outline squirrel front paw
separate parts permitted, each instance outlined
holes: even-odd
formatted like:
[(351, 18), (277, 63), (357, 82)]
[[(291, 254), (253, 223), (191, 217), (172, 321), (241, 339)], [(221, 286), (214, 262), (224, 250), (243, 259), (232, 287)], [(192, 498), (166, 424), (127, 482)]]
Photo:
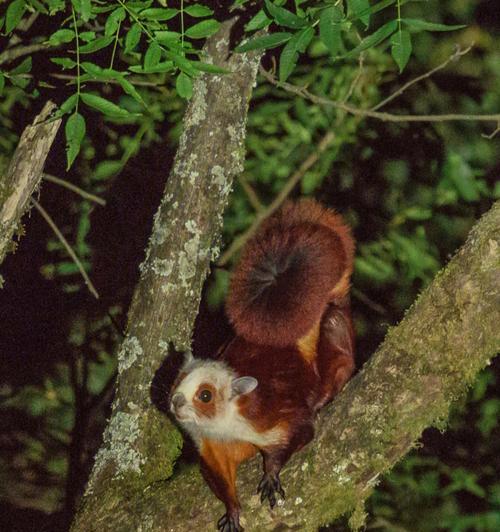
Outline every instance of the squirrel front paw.
[(276, 491), (284, 500), (285, 496), (285, 493), (282, 487), (278, 474), (265, 473), (262, 478), (259, 484), (256, 492), (261, 494), (261, 502), (265, 502), (263, 501), (268, 498), (271, 509), (275, 506), (276, 502)]
[(243, 528), (240, 524), (238, 515), (233, 515), (226, 513), (221, 517), (217, 523), (218, 531), (221, 532), (243, 532)]

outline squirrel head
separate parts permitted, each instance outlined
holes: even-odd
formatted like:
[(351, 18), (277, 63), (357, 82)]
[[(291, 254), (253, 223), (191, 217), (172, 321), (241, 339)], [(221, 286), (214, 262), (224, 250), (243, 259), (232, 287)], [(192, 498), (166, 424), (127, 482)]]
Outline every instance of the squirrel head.
[(172, 388), (170, 396), (170, 409), (176, 419), (192, 436), (196, 433), (200, 435), (209, 434), (215, 435), (219, 432), (224, 432), (223, 424), (225, 419), (230, 420), (238, 407), (238, 400), (241, 395), (250, 393), (257, 387), (258, 381), (254, 377), (246, 376), (239, 377), (231, 368), (222, 362), (218, 361), (189, 358), (182, 367), (178, 377)]

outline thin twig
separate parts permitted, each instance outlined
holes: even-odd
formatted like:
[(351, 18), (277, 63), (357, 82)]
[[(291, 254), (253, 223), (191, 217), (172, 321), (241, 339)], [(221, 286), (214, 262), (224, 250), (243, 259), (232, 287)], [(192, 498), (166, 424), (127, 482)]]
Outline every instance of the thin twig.
[(317, 149), (312, 153), (307, 158), (290, 178), (270, 205), (264, 209), (258, 212), (252, 224), (246, 231), (233, 241), (233, 242), (221, 257), (218, 262), (218, 266), (224, 266), (230, 259), (247, 241), (255, 233), (262, 221), (274, 213), (283, 203), (296, 185), (310, 168), (317, 162), (321, 155), (331, 143), (335, 137), (333, 131), (328, 131), (318, 144)]
[(5, 51), (0, 54), (0, 65), (14, 60), (25, 55), (44, 50), (51, 46), (46, 43), (41, 43), (39, 44), (21, 45), (6, 49)]
[(286, 91), (302, 97), (316, 104), (320, 105), (333, 107), (344, 111), (355, 116), (368, 117), (390, 122), (436, 122), (459, 121), (496, 122), (500, 121), (500, 114), (460, 114), (456, 113), (428, 115), (414, 115), (410, 114), (402, 115), (398, 115), (385, 112), (381, 112), (358, 108), (345, 103), (318, 96), (313, 94), (303, 87), (299, 87), (286, 82), (281, 82), (271, 74), (261, 67), (260, 72), (269, 82), (278, 87), (282, 88)]
[(244, 174), (239, 174), (238, 180), (244, 191), (250, 203), (256, 212), (258, 212), (264, 209), (264, 207), (257, 194), (253, 188), (248, 182)]
[(67, 252), (78, 268), (89, 290), (96, 299), (98, 299), (99, 295), (97, 291), (85, 270), (80, 260), (55, 223), (48, 213), (45, 210), (34, 198), (30, 198), (33, 205), (45, 220), (63, 245)]
[(399, 96), (413, 85), (425, 79), (430, 77), (440, 70), (444, 69), (449, 63), (460, 58), (462, 56), (468, 53), (472, 48), (474, 44), (470, 44), (466, 49), (462, 49), (458, 46), (454, 53), (445, 61), (439, 65), (425, 73), (409, 81), (389, 96), (370, 109), (371, 111), (375, 111), (384, 106), (391, 101)]
[(355, 88), (359, 81), (363, 73), (364, 67), (364, 53), (361, 53), (359, 57), (359, 64), (358, 68), (357, 73), (350, 86), (343, 100), (344, 103), (348, 101), (351, 97), (353, 93)]
[(487, 139), (490, 140), (494, 138), (500, 131), (500, 121), (499, 123), (498, 121), (497, 126), (491, 134), (482, 134), (482, 137)]
[[(163, 88), (157, 84), (159, 83), (138, 80), (134, 78), (127, 78), (130, 82), (137, 86), (151, 87), (159, 90)], [(49, 75), (57, 79), (68, 80), (72, 82), (72, 83), (76, 83), (77, 78), (75, 75), (55, 73), (50, 73)], [(119, 84), (119, 81), (115, 79), (107, 79), (105, 82), (101, 79), (85, 79), (85, 82), (104, 83), (115, 84)]]
[(79, 187), (65, 180), (49, 174), (44, 173), (42, 177), (45, 180), (56, 184), (66, 188), (74, 192), (79, 195), (85, 199), (95, 202), (102, 206), (106, 206), (106, 201), (103, 199), (93, 194), (89, 193), (85, 191)]
[(387, 310), (382, 306), (374, 301), (361, 291), (355, 287), (351, 287), (351, 292), (354, 297), (376, 312), (381, 315), (387, 315)]

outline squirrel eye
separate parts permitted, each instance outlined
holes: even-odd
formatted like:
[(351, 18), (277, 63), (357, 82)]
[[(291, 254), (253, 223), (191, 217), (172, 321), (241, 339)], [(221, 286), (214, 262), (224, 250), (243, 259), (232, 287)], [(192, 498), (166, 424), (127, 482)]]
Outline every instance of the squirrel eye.
[(202, 402), (206, 403), (210, 402), (212, 398), (212, 394), (210, 390), (205, 389), (201, 391), (198, 397)]

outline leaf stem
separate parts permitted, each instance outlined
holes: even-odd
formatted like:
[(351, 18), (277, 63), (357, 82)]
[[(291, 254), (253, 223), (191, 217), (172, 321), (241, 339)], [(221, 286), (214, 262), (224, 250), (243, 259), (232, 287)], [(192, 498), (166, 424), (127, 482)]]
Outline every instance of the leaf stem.
[(112, 55), (109, 68), (112, 69), (113, 67), (115, 55), (117, 47), (118, 40), (121, 24), (121, 20), (119, 20), (116, 32), (114, 45), (113, 48)]
[(181, 0), (180, 8), (181, 20), (181, 45), (183, 49), (184, 47), (184, 0)]
[(75, 113), (79, 112), (78, 111), (78, 107), (80, 96), (80, 59), (79, 40), (79, 36), (78, 31), (75, 11), (72, 5), (72, 13), (73, 25), (75, 33), (76, 43), (76, 49), (77, 71), (77, 100), (75, 108)]
[(397, 11), (398, 19), (397, 17), (398, 27), (398, 32), (400, 35), (402, 31), (401, 24), (401, 0), (397, 0)]

